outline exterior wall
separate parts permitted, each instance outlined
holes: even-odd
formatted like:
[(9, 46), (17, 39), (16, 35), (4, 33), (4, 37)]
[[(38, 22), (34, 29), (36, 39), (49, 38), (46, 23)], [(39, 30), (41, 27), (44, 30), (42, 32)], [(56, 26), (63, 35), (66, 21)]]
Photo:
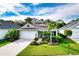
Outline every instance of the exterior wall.
[(64, 30), (59, 30), (59, 34), (60, 33), (64, 34)]
[(3, 39), (8, 30), (9, 29), (0, 29), (0, 40)]
[(71, 38), (74, 40), (79, 41), (79, 29), (72, 29), (72, 33)]
[(38, 37), (38, 31), (32, 30), (27, 31), (29, 30), (21, 30), (20, 33), (20, 38), (23, 39), (35, 39), (33, 38)]
[[(72, 36), (71, 34), (70, 38), (75, 41), (79, 41), (79, 29), (69, 29), (72, 31)], [(60, 33), (64, 34), (64, 30), (59, 30), (59, 34)]]

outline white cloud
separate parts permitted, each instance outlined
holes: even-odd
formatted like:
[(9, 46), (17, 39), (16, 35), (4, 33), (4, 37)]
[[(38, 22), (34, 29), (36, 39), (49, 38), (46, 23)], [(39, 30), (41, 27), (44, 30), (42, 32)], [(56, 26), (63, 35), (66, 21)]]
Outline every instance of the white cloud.
[(47, 8), (43, 8), (35, 11), (36, 13), (36, 15), (42, 15), (45, 14), (43, 15), (50, 14), (52, 13), (50, 12), (54, 13), (55, 9), (53, 8), (45, 7)]
[[(19, 16), (22, 15), (18, 12), (26, 11), (24, 12), (29, 12), (30, 10), (27, 6), (27, 8), (22, 5), (23, 4), (17, 3), (7, 3), (3, 4), (0, 4), (1, 12), (1, 14), (7, 10), (8, 12), (8, 10), (11, 11)], [(1, 6), (2, 6), (2, 7), (1, 8)], [(3, 9), (2, 10), (2, 8), (3, 8)]]
[[(38, 8), (39, 9), (35, 9), (34, 15), (37, 15), (35, 16), (30, 16), (31, 17), (34, 18), (34, 17), (36, 18), (43, 19), (41, 18), (54, 20), (60, 19), (63, 19), (67, 22), (71, 20), (70, 18), (69, 20), (65, 18), (73, 15), (79, 15), (79, 4), (67, 4), (65, 5), (55, 7), (51, 7), (43, 8), (40, 7), (40, 9)], [(23, 16), (17, 12), (20, 11), (26, 10), (26, 12), (29, 12), (30, 10), (27, 6), (27, 8), (20, 4), (15, 3), (11, 4), (13, 3), (9, 4), (0, 4), (4, 7), (2, 8), (4, 9), (0, 9), (1, 12), (0, 13), (1, 14), (7, 10), (9, 10), (13, 12), (19, 16), (13, 17), (15, 16), (11, 17), (9, 17), (6, 19), (19, 19), (17, 20), (23, 19), (29, 17), (26, 15), (27, 16)], [(20, 7), (20, 9), (15, 8), (14, 6)], [(38, 5), (38, 3), (34, 3), (34, 5)], [(7, 18), (6, 17), (4, 18), (5, 19)], [(1, 8), (1, 5), (0, 7)], [(6, 6), (7, 6), (7, 7), (6, 8)], [(3, 12), (3, 10), (4, 10), (4, 11)], [(40, 15), (40, 16), (39, 17), (39, 15)]]
[(41, 4), (39, 3), (33, 3), (31, 4), (35, 6)]
[[(64, 5), (55, 7), (41, 8), (39, 9), (41, 10), (37, 10), (35, 13), (38, 15), (41, 15), (43, 18), (43, 16), (48, 18), (56, 20), (62, 18), (60, 19), (65, 19), (65, 21), (69, 21), (68, 20), (64, 18), (67, 17), (74, 15), (78, 15), (79, 15), (79, 4), (68, 4)], [(43, 15), (42, 16), (42, 14), (43, 14)], [(74, 17), (75, 17), (76, 16), (74, 16)]]
[(8, 10), (6, 9), (1, 7), (0, 10), (0, 15), (4, 13), (4, 12)]
[(15, 4), (14, 6), (13, 4), (14, 10), (18, 11), (16, 12), (20, 12), (24, 11), (29, 12), (30, 10), (30, 8), (28, 7), (26, 7), (21, 4)]

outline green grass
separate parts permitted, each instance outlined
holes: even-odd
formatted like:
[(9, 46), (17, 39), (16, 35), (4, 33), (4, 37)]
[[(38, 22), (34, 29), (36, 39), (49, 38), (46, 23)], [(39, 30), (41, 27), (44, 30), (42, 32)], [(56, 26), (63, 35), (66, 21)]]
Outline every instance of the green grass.
[(70, 47), (68, 47), (68, 44), (64, 44), (56, 45), (55, 46), (46, 44), (38, 45), (30, 45), (24, 49), (18, 54), (16, 55), (19, 56), (53, 56), (57, 55), (55, 56), (60, 55), (79, 55), (79, 44), (74, 43), (70, 43)]
[(7, 40), (2, 40), (4, 41), (0, 42), (0, 47), (1, 47), (10, 43), (11, 43), (11, 42)]
[[(70, 39), (67, 38), (67, 39), (62, 38), (62, 43), (61, 43), (58, 45), (53, 45), (55, 46), (46, 44), (36, 45), (30, 45), (22, 50), (19, 54), (16, 55), (19, 56), (51, 56), (64, 55), (79, 55), (79, 44), (76, 43)], [(69, 45), (71, 46), (68, 46)]]

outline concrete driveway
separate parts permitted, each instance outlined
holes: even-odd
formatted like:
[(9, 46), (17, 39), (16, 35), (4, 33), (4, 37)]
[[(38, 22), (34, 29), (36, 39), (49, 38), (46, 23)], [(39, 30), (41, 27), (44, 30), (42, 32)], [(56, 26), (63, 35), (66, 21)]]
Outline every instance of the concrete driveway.
[(32, 42), (32, 39), (28, 40), (30, 39), (20, 39), (16, 41), (2, 47), (0, 47), (0, 56), (15, 56), (26, 47)]

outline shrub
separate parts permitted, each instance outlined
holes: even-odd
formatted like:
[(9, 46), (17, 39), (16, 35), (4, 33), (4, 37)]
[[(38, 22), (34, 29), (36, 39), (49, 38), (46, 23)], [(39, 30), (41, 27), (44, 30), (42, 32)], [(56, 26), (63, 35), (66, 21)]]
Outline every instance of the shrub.
[(33, 45), (38, 45), (40, 44), (35, 41), (34, 41), (30, 44)]
[(58, 36), (63, 37), (61, 38), (66, 38), (66, 35), (59, 33), (58, 32)]
[(35, 36), (34, 41), (37, 41), (39, 39), (36, 37)]
[(56, 37), (52, 37), (52, 43), (59, 43), (59, 39)]
[(10, 31), (9, 29), (5, 36), (5, 38), (9, 38), (11, 40), (9, 41), (14, 41), (18, 39), (19, 39), (20, 34), (19, 30), (11, 29)]
[(71, 36), (72, 35), (72, 31), (70, 30), (64, 30), (64, 34), (67, 36)]
[(38, 39), (39, 38), (35, 37), (33, 43), (32, 41), (31, 45), (39, 45), (39, 43), (37, 43)]
[(47, 44), (49, 42), (45, 40), (46, 41), (41, 41), (40, 45), (41, 44)]

